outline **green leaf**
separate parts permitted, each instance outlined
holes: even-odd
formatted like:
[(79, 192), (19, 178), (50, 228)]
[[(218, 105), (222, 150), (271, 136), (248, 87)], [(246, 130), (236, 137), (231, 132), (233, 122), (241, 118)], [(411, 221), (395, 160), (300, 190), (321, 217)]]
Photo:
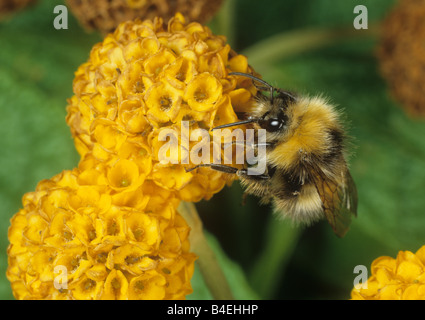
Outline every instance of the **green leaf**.
[(7, 234), (10, 219), (22, 206), (21, 199), (24, 193), (33, 191), (40, 180), (50, 178), (65, 169), (71, 169), (77, 165), (79, 158), (74, 146), (69, 129), (65, 122), (67, 98), (72, 95), (72, 82), (75, 70), (86, 59), (93, 44), (99, 40), (99, 36), (85, 34), (70, 15), (70, 30), (56, 30), (53, 26), (53, 7), (63, 1), (40, 1), (38, 5), (16, 14), (6, 21), (0, 22), (0, 148), (1, 152), (0, 165), (0, 218), (3, 222), (0, 227), (0, 299), (12, 299), (12, 295), (9, 282), (6, 278), (7, 260), (6, 250), (8, 245)]

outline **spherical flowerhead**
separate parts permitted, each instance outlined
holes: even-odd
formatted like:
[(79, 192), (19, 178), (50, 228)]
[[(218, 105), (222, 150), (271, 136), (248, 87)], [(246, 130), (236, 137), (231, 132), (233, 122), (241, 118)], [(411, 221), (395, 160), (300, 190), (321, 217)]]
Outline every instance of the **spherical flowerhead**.
[(175, 0), (173, 1), (159, 0), (67, 0), (67, 4), (73, 13), (84, 27), (89, 30), (97, 30), (103, 33), (107, 33), (112, 31), (122, 22), (138, 18), (145, 19), (152, 19), (155, 17), (160, 17), (167, 21), (179, 12), (191, 21), (197, 21), (203, 23), (209, 21), (221, 6), (222, 0)]
[(186, 295), (192, 292), (190, 281), (193, 272), (195, 256), (189, 252), (189, 227), (176, 211), (177, 201), (171, 194), (153, 193), (137, 173), (137, 169), (127, 160), (119, 160), (114, 163), (102, 164), (85, 158), (78, 169), (63, 172), (49, 180), (40, 182), (35, 191), (23, 196), (23, 208), (12, 218), (9, 230), (8, 267), (6, 272), (16, 299), (184, 299)]
[(400, 251), (395, 259), (387, 256), (380, 257), (373, 261), (371, 269), (372, 276), (368, 279), (366, 288), (354, 288), (351, 293), (351, 298), (354, 300), (425, 300), (425, 245), (415, 253), (408, 251)]
[(387, 81), (391, 91), (392, 96), (405, 108), (407, 112), (413, 116), (425, 116), (425, 97), (423, 93), (425, 89), (425, 76), (423, 71), (425, 67), (425, 48), (423, 44), (425, 41), (425, 3), (422, 1), (410, 0), (401, 0), (388, 15), (382, 26), (381, 40), (378, 49), (378, 54), (381, 72), (384, 77)]
[(33, 4), (38, 0), (2, 0), (0, 3), (0, 18), (4, 18), (3, 17), (18, 11), (24, 8), (29, 5)]
[[(208, 168), (203, 168), (190, 172), (185, 171), (197, 165), (192, 159), (198, 160), (201, 152), (203, 163), (209, 163), (221, 156), (222, 150), (214, 147), (211, 129), (220, 125), (237, 121), (236, 112), (248, 111), (252, 107), (256, 90), (251, 81), (228, 75), (229, 72), (253, 73), (245, 57), (234, 52), (226, 42), (224, 37), (216, 36), (206, 27), (194, 22), (187, 24), (182, 15), (178, 14), (164, 26), (162, 19), (125, 22), (92, 49), (89, 60), (76, 71), (74, 82), (74, 96), (69, 100), (67, 122), (70, 126), (77, 149), (82, 156), (89, 154), (101, 162), (109, 162), (115, 158), (137, 162), (145, 180), (153, 182), (156, 186), (174, 193), (180, 200), (195, 201), (209, 198), (222, 189), (232, 177)], [(108, 178), (113, 179), (113, 172)]]

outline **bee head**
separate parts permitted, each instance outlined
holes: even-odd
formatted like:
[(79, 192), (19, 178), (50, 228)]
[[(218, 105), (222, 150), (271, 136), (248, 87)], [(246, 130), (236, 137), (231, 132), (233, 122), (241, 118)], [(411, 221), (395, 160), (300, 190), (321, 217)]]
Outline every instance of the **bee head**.
[[(288, 125), (288, 116), (286, 115), (286, 111), (289, 105), (297, 101), (296, 97), (290, 93), (281, 89), (274, 87), (263, 80), (249, 74), (237, 72), (233, 72), (228, 75), (233, 75), (247, 77), (260, 84), (260, 86), (255, 85), (259, 92), (257, 96), (258, 108), (247, 118), (240, 121), (219, 126), (213, 129), (219, 129), (244, 124), (255, 124), (269, 133), (281, 133)], [(268, 91), (270, 96), (263, 95), (260, 91)]]

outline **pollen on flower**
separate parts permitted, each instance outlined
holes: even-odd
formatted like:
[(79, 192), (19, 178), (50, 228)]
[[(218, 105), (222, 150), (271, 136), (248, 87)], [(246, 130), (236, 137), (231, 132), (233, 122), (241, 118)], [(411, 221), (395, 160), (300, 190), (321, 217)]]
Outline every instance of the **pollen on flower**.
[(130, 184), (128, 180), (126, 179), (122, 179), (120, 184), (122, 188), (123, 187), (126, 187)]
[[(185, 168), (194, 167), (190, 155), (195, 154), (190, 148), (194, 143), (184, 145), (184, 141), (197, 129), (203, 129), (209, 132), (210, 144), (209, 149), (213, 150), (212, 128), (217, 125), (237, 121), (235, 110), (242, 112), (251, 109), (256, 90), (251, 81), (241, 81), (227, 75), (233, 71), (253, 73), (245, 57), (234, 52), (226, 42), (224, 37), (214, 35), (209, 28), (195, 22), (187, 23), (183, 15), (177, 14), (165, 25), (161, 19), (128, 21), (118, 26), (114, 33), (107, 35), (104, 41), (93, 47), (89, 60), (77, 70), (74, 82), (74, 95), (69, 101), (67, 118), (77, 149), (83, 158), (87, 155), (92, 156), (108, 169), (108, 184), (117, 190), (133, 190), (150, 180), (163, 190), (171, 191), (179, 200), (196, 201), (209, 198), (235, 178), (219, 172), (211, 173), (212, 169), (199, 170), (186, 174)], [(166, 161), (159, 156), (169, 142), (160, 139), (160, 133), (170, 130), (182, 149), (176, 154), (170, 149), (165, 151)], [(183, 122), (189, 123), (188, 133), (182, 132)], [(131, 161), (133, 166), (124, 162)]]
[(203, 91), (196, 91), (194, 95), (195, 100), (198, 102), (203, 102), (207, 96)]
[(162, 96), (160, 99), (161, 110), (164, 111), (166, 111), (171, 107), (172, 103), (172, 99), (170, 97), (166, 96)]

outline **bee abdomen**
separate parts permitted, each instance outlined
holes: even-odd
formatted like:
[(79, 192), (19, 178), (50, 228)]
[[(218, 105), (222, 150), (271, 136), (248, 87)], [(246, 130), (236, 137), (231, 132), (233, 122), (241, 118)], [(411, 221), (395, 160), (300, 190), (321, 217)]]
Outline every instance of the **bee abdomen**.
[(313, 182), (307, 181), (301, 182), (297, 179), (293, 179), (287, 175), (283, 174), (279, 180), (281, 185), (279, 189), (274, 191), (274, 200), (275, 208), (279, 215), (286, 218), (289, 218), (296, 222), (300, 222), (309, 224), (324, 217), (323, 216), (322, 202), (315, 186)]
[(297, 198), (300, 193), (305, 182), (298, 177), (295, 177), (286, 173), (280, 172), (276, 174), (273, 180), (272, 188), (275, 190), (275, 196), (281, 199), (286, 200), (291, 200)]

